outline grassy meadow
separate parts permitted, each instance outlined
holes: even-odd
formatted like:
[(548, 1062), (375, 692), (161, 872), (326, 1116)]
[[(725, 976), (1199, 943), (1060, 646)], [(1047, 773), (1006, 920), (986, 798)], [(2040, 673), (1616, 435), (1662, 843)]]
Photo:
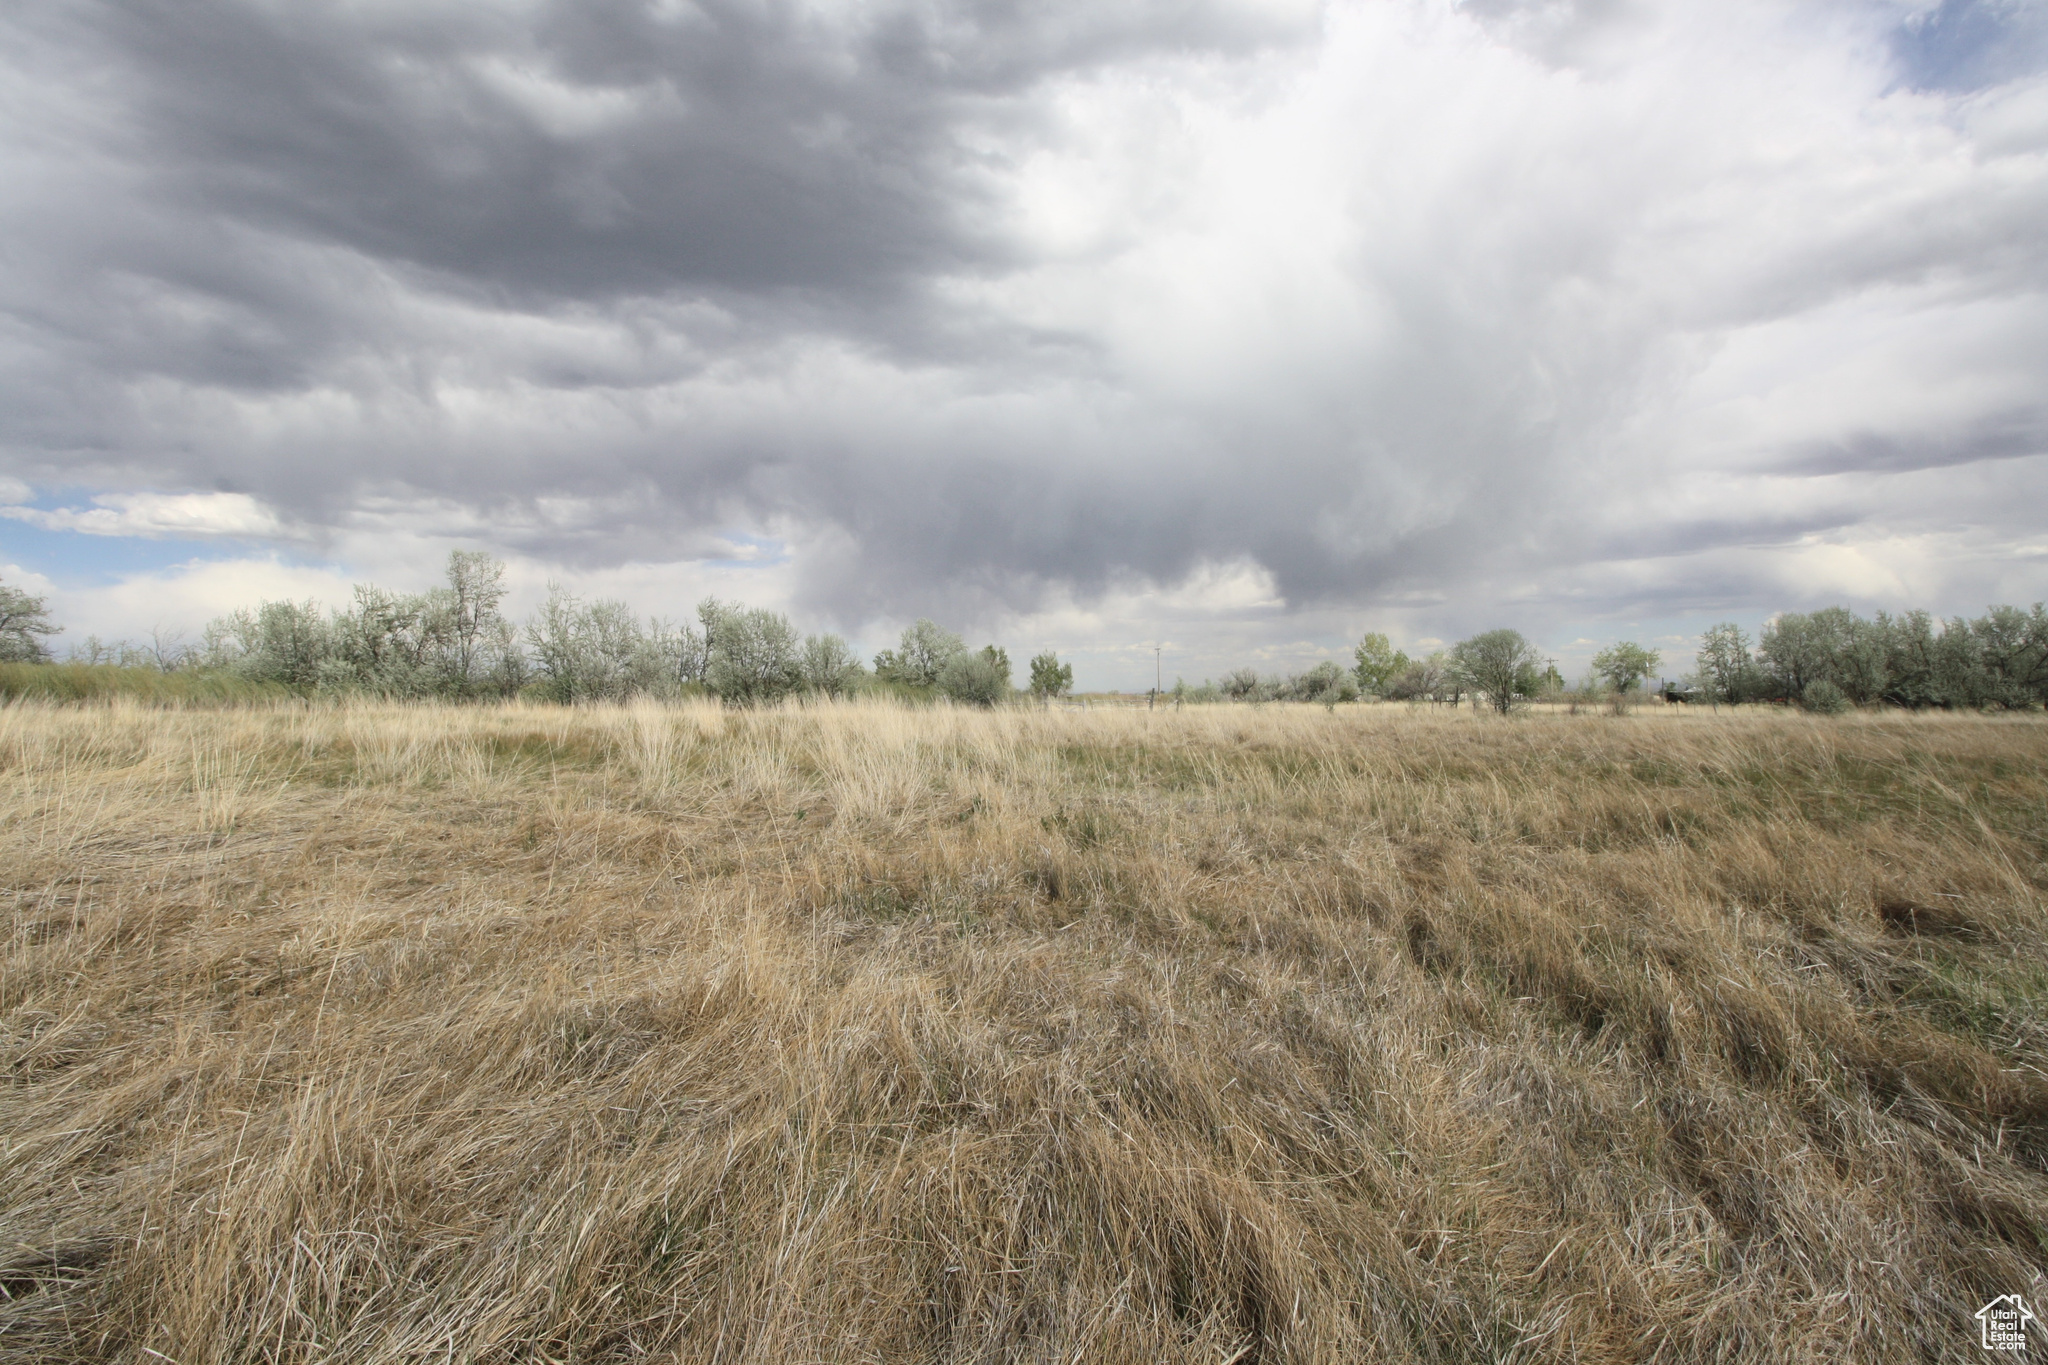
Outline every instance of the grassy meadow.
[(971, 711), (849, 704), (768, 710), (262, 704), (212, 709), (17, 701), (0, 718), (0, 1361), (818, 1362), (1889, 1361), (1979, 1359), (1973, 1311), (1997, 1293), (2048, 1297), (2048, 727), (2040, 717), (1643, 713), (1495, 717), (1393, 706)]

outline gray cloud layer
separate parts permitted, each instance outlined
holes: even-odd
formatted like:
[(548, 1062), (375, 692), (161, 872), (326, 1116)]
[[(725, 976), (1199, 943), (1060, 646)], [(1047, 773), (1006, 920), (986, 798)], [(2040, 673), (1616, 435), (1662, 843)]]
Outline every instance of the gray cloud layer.
[[(1742, 554), (1811, 541), (2015, 545), (2045, 529), (2011, 500), (2047, 492), (2048, 382), (2021, 356), (2048, 346), (2046, 51), (2037, 9), (1998, 2), (1698, 9), (1619, 0), (1387, 5), (628, 2), (363, 5), (142, 0), (38, 7), (0, 19), (10, 76), (0, 157), (13, 185), (0, 261), (0, 472), (39, 486), (249, 492), (310, 535), (379, 524), (459, 531), (564, 564), (691, 557), (733, 530), (786, 539), (804, 599), (849, 621), (949, 606), (992, 613), (1248, 562), (1295, 605), (1534, 597), (1585, 609), (1787, 590)], [(1626, 565), (1707, 556), (1679, 582)], [(1945, 492), (1895, 481), (1947, 470)]]

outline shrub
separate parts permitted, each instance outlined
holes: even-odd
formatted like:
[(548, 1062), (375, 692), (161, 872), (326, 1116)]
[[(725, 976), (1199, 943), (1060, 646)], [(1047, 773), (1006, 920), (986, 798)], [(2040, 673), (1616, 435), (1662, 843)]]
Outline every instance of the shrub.
[(1239, 668), (1225, 675), (1220, 686), (1224, 695), (1234, 700), (1258, 700), (1261, 689), (1261, 681), (1256, 671), (1250, 668)]
[(1291, 700), (1322, 703), (1329, 706), (1358, 699), (1359, 690), (1356, 678), (1333, 662), (1325, 660), (1289, 680), (1281, 694)]
[(977, 654), (958, 654), (946, 664), (938, 679), (938, 687), (948, 697), (957, 702), (988, 707), (1008, 698), (1011, 689), (1009, 660), (1006, 651), (990, 644)]
[(1818, 680), (1807, 685), (1802, 696), (1802, 704), (1807, 711), (1823, 715), (1838, 715), (1850, 709), (1850, 701), (1846, 693), (1837, 685), (1827, 680)]

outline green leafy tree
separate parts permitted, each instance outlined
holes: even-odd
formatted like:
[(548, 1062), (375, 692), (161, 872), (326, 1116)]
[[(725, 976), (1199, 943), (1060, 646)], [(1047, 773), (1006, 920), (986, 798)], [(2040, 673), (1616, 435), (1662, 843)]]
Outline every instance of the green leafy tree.
[(801, 687), (804, 681), (797, 633), (786, 617), (767, 609), (721, 606), (713, 613), (705, 683), (728, 703), (746, 705), (772, 702)]
[(937, 688), (941, 676), (948, 665), (968, 652), (961, 637), (921, 617), (903, 632), (897, 650), (879, 653), (874, 661), (877, 677), (919, 689)]
[(1032, 694), (1047, 702), (1070, 691), (1073, 684), (1073, 672), (1071, 666), (1060, 661), (1055, 653), (1047, 651), (1035, 656), (1030, 662), (1029, 689)]
[(650, 679), (645, 668), (646, 641), (636, 616), (625, 602), (617, 599), (599, 599), (586, 606), (578, 623), (579, 643), (585, 652), (587, 691), (590, 700), (620, 700), (645, 689)]
[(392, 594), (368, 584), (355, 585), (351, 609), (336, 613), (331, 622), (334, 656), (320, 671), (320, 685), (330, 689), (362, 689), (389, 696), (414, 696), (432, 692), (436, 679), (426, 666), (448, 646), (449, 613), (436, 609), (445, 605), (426, 596)]
[(1622, 642), (1596, 654), (1591, 662), (1594, 672), (1609, 683), (1614, 691), (1624, 693), (1631, 691), (1638, 683), (1648, 678), (1658, 668), (1661, 655), (1632, 642)]
[(845, 640), (836, 634), (812, 634), (805, 638), (800, 653), (800, 669), (805, 687), (811, 691), (832, 697), (844, 696), (854, 686), (864, 670)]
[(1756, 669), (1747, 635), (1735, 622), (1721, 622), (1703, 633), (1700, 648), (1696, 656), (1696, 679), (1708, 702), (1735, 704), (1749, 699), (1756, 690)]
[(1367, 696), (1386, 696), (1394, 680), (1407, 670), (1410, 662), (1405, 654), (1393, 649), (1387, 635), (1380, 633), (1366, 634), (1355, 649), (1355, 665), (1353, 671), (1360, 691)]
[(611, 701), (666, 687), (669, 665), (624, 602), (607, 599), (586, 604), (558, 584), (550, 583), (548, 598), (526, 629), (546, 695), (563, 703)]
[(1855, 619), (1845, 608), (1833, 607), (1807, 614), (1787, 612), (1765, 625), (1759, 636), (1758, 655), (1765, 668), (1769, 691), (1778, 698), (1801, 702), (1809, 685), (1824, 680), (1848, 692), (1850, 645)]
[(447, 644), (443, 669), (451, 691), (464, 696), (487, 685), (494, 675), (503, 676), (503, 654), (514, 647), (514, 632), (499, 610), (506, 593), (504, 564), (483, 551), (451, 550), (447, 568), (448, 588), (441, 609), (445, 617), (443, 631)]
[(650, 620), (644, 648), (650, 657), (650, 673), (657, 678), (650, 689), (658, 694), (671, 697), (681, 695), (686, 687), (702, 683), (707, 659), (702, 634), (686, 622), (679, 624), (664, 618)]
[(1451, 669), (1450, 660), (1442, 651), (1435, 651), (1421, 660), (1409, 661), (1390, 681), (1386, 695), (1391, 699), (1410, 701), (1442, 699)]
[(2029, 613), (2012, 606), (1993, 607), (1971, 627), (1977, 640), (1987, 700), (2008, 708), (2048, 702), (2048, 614), (2038, 602)]
[(1458, 644), (1452, 651), (1451, 660), (1463, 682), (1501, 714), (1509, 713), (1518, 698), (1533, 693), (1538, 669), (1545, 661), (1532, 643), (1513, 629), (1500, 629), (1481, 634)]
[(49, 622), (47, 600), (0, 582), (0, 662), (41, 662), (50, 658), (44, 639), (59, 632), (61, 628)]
[(547, 598), (526, 626), (527, 640), (533, 651), (534, 663), (548, 697), (556, 702), (573, 703), (587, 695), (586, 662), (579, 631), (580, 601), (561, 584), (549, 582)]
[(1927, 612), (1910, 612), (1890, 625), (1887, 658), (1887, 700), (1901, 706), (1957, 708), (1982, 706), (1991, 700), (1992, 680), (1985, 656), (1982, 621), (1974, 623), (1959, 617), (1941, 623), (1938, 635), (1935, 631), (1936, 622)]
[(240, 670), (255, 680), (274, 682), (299, 690), (311, 690), (335, 676), (333, 665), (341, 662), (336, 630), (314, 601), (299, 603), (284, 601), (261, 603), (254, 615), (245, 653), (237, 664)]
[(702, 654), (698, 667), (697, 680), (705, 681), (705, 672), (709, 667), (711, 651), (715, 645), (715, 635), (719, 621), (727, 614), (740, 609), (737, 604), (725, 604), (710, 595), (699, 602), (696, 609), (700, 627), (699, 637), (702, 643)]

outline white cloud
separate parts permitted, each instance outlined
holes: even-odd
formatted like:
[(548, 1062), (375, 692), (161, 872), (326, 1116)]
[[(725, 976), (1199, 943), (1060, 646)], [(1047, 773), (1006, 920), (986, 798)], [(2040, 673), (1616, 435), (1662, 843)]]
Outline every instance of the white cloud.
[(333, 567), (293, 565), (271, 557), (189, 562), (154, 572), (128, 575), (112, 583), (92, 585), (52, 584), (49, 593), (51, 616), (65, 631), (52, 645), (59, 652), (91, 635), (106, 641), (144, 642), (159, 628), (195, 644), (204, 625), (216, 617), (267, 599), (311, 600), (336, 607), (349, 601), (351, 575)]
[(111, 493), (92, 497), (93, 507), (46, 510), (21, 506), (0, 506), (0, 515), (53, 531), (66, 531), (98, 536), (191, 539), (231, 538), (272, 540), (286, 538), (291, 531), (276, 514), (249, 495), (237, 493), (176, 494), (144, 493)]
[[(248, 53), (299, 79), (404, 77), (361, 124), (303, 126), (296, 102), (254, 109), (143, 43), (125, 52), (133, 83), (88, 84), (54, 58), (24, 76), (63, 116), (20, 94), (7, 165), (40, 177), (0, 223), (28, 267), (0, 279), (18, 326), (0, 349), (0, 496), (73, 481), (102, 491), (87, 508), (0, 510), (51, 531), (291, 542), (372, 576), (424, 585), (452, 542), (506, 552), (527, 592), (551, 575), (673, 615), (710, 590), (877, 637), (919, 613), (1095, 653), (1108, 670), (1172, 640), (1193, 674), (1251, 658), (1308, 660), (1373, 627), (1416, 645), (1499, 624), (1581, 641), (1633, 619), (1666, 633), (1828, 599), (1953, 611), (2048, 595), (2048, 380), (2032, 360), (2048, 343), (2048, 80), (2005, 63), (1990, 89), (1905, 79), (1899, 26), (1927, 5), (1410, 2), (1278, 15), (1192, 6), (1016, 11), (879, 4), (756, 35), (708, 78), (709, 27), (647, 28), (619, 51), (570, 50), (576, 35), (429, 15), (415, 29), (276, 13)], [(128, 91), (176, 91), (188, 123), (136, 123)], [(167, 198), (125, 149), (141, 129), (184, 188)], [(911, 77), (864, 45), (883, 31), (931, 59)], [(245, 120), (260, 118), (278, 153), (251, 190)]]

